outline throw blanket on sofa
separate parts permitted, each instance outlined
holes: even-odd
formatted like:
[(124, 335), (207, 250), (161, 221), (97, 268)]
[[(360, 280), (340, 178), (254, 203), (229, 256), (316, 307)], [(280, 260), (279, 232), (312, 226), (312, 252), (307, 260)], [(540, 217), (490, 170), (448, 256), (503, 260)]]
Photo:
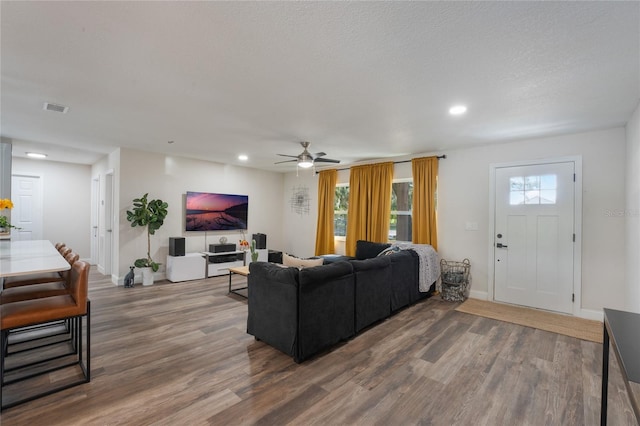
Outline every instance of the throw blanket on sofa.
[(432, 284), (440, 277), (440, 265), (437, 253), (431, 245), (423, 244), (401, 243), (393, 244), (403, 250), (413, 250), (419, 255), (419, 290), (422, 292), (427, 292)]

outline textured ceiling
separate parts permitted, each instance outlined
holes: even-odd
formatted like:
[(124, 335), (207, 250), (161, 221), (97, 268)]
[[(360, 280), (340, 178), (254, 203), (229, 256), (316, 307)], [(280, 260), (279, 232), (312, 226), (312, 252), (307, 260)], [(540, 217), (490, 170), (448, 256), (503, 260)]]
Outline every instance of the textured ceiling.
[[(302, 150), (298, 141), (311, 140), (310, 152), (323, 151), (347, 164), (366, 159), (400, 156), (542, 136), (578, 132), (624, 125), (640, 100), (640, 2), (96, 2), (1, 2), (1, 134), (14, 140), (14, 156), (22, 156), (26, 150), (48, 151), (51, 160), (89, 163), (120, 146), (279, 171), (292, 171), (294, 164), (273, 165), (283, 159), (275, 153), (298, 155)], [(454, 103), (468, 104), (468, 113), (461, 117), (449, 117), (447, 110)], [(44, 101), (71, 107), (65, 115), (42, 110)], [(247, 164), (236, 160), (241, 152), (250, 156)]]

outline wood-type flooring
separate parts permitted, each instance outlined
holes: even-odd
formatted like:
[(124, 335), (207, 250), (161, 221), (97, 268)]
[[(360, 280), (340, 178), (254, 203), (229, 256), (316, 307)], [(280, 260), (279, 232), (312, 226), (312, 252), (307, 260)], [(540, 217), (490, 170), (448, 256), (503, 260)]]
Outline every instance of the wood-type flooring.
[[(3, 426), (18, 425), (404, 425), (598, 425), (600, 416), (601, 344), (454, 311), (456, 305), (434, 297), (407, 308), (326, 353), (300, 364), (246, 333), (247, 302), (243, 298), (227, 294), (227, 276), (181, 283), (158, 282), (149, 288), (138, 285), (131, 289), (114, 286), (103, 276), (92, 271), (90, 287), (92, 306), (92, 382), (5, 410), (0, 421)], [(636, 425), (616, 361), (612, 356), (609, 389), (609, 425)], [(63, 371), (49, 375), (52, 381), (61, 380)], [(244, 277), (234, 277), (235, 285), (242, 286)]]

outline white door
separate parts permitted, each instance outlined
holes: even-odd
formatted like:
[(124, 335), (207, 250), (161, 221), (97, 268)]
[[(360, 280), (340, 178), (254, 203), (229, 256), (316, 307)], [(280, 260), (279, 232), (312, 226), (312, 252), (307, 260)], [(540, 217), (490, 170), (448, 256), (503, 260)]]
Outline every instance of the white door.
[(100, 191), (100, 182), (99, 178), (95, 178), (92, 180), (91, 205), (91, 262), (94, 266), (99, 264), (99, 237), (98, 233), (99, 231)]
[(113, 228), (114, 221), (113, 200), (113, 173), (107, 173), (105, 177), (105, 194), (104, 211), (105, 224), (104, 247), (104, 274), (109, 276), (112, 272)]
[(575, 165), (572, 161), (546, 164), (496, 168), (495, 175), (495, 211), (494, 260), (495, 300), (515, 304), (566, 313), (572, 313), (573, 300), (574, 240)]
[(22, 229), (12, 229), (11, 238), (14, 240), (38, 240), (43, 239), (43, 205), (42, 180), (40, 176), (20, 175), (14, 174), (12, 177), (12, 200), (14, 203), (14, 208), (11, 213), (11, 224)]

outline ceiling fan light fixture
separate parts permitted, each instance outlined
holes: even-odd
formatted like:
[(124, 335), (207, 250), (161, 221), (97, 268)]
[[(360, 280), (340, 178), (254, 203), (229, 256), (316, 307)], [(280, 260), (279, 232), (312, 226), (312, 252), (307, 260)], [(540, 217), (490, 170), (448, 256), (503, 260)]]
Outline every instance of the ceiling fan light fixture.
[(298, 161), (298, 166), (302, 168), (309, 168), (313, 166), (313, 161), (311, 160), (305, 159)]

